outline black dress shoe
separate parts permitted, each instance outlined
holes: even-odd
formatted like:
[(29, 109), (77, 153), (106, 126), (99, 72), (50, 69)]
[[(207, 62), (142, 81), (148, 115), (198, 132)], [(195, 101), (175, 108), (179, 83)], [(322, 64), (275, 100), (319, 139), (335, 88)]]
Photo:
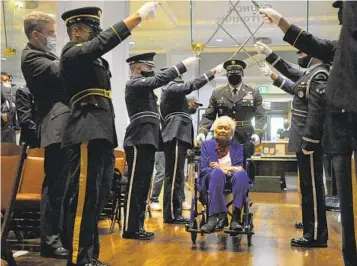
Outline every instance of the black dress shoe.
[(303, 229), (303, 222), (296, 222), (295, 224), (295, 228), (298, 229)]
[(122, 236), (124, 237), (122, 238), (129, 239), (146, 240), (151, 240), (153, 237), (153, 235), (151, 235), (147, 232), (140, 231), (136, 232), (124, 232)]
[(206, 234), (212, 233), (214, 232), (216, 228), (218, 223), (218, 219), (217, 215), (213, 215), (211, 216), (210, 216), (207, 223), (202, 226), (201, 227), (200, 229), (202, 233), (208, 233)]
[(142, 233), (147, 234), (153, 237), (154, 235), (154, 233), (153, 232), (149, 232), (142, 228), (141, 227), (140, 232), (144, 232)]
[(93, 259), (91, 262), (91, 265), (90, 266), (94, 265), (97, 266), (111, 266), (108, 264), (103, 263), (97, 259)]
[(44, 257), (54, 258), (61, 259), (66, 259), (68, 257), (69, 253), (65, 248), (61, 247), (54, 249), (41, 250), (41, 256)]
[(215, 229), (216, 231), (220, 231), (224, 229), (225, 227), (229, 225), (228, 219), (226, 216), (225, 218), (219, 219), (218, 223), (217, 224)]
[(168, 220), (164, 221), (164, 223), (173, 224), (189, 224), (189, 219), (181, 216), (177, 216), (179, 217), (174, 217), (176, 218), (172, 220)]
[(301, 238), (295, 238), (291, 239), (291, 246), (297, 247), (312, 248), (323, 248), (327, 247), (327, 242), (322, 242), (314, 240), (309, 240), (303, 237)]
[(230, 230), (239, 232), (243, 231), (243, 226), (239, 223), (241, 222), (236, 221), (232, 221), (230, 226)]

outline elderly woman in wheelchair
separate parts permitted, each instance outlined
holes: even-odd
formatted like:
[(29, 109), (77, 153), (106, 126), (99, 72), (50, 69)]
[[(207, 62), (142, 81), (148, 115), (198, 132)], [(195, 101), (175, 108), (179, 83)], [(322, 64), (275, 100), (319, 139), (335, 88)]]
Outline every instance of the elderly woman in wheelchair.
[(241, 222), (241, 213), (243, 206), (245, 197), (249, 188), (250, 180), (243, 166), (244, 158), (243, 146), (239, 143), (231, 140), (235, 130), (235, 123), (229, 116), (223, 116), (216, 119), (214, 126), (214, 138), (203, 142), (201, 148), (201, 158), (199, 180), (198, 188), (200, 192), (200, 200), (208, 207), (208, 222), (201, 227), (201, 233), (210, 233), (216, 230), (221, 230), (228, 225), (227, 210), (226, 202), (224, 193), (226, 188), (231, 185), (231, 189), (233, 196), (233, 213), (230, 225), (230, 230), (239, 232), (243, 230)]

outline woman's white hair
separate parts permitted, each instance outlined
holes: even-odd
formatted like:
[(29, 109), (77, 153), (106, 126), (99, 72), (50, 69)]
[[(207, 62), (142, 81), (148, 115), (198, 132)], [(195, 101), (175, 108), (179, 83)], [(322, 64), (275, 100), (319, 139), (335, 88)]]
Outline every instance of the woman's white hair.
[(232, 138), (233, 136), (235, 131), (236, 125), (233, 119), (228, 116), (222, 116), (218, 118), (214, 121), (213, 127), (214, 133), (214, 137), (216, 137), (216, 133), (215, 131), (216, 127), (218, 124), (222, 124), (230, 126), (230, 127), (232, 131)]

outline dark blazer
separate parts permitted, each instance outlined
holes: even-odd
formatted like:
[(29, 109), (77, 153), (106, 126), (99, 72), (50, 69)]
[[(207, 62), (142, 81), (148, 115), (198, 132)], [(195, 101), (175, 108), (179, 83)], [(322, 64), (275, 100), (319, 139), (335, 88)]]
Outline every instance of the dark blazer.
[(34, 98), (37, 109), (37, 129), (41, 148), (52, 144), (61, 142), (63, 130), (68, 118), (69, 110), (66, 102), (63, 83), (60, 77), (59, 66), (59, 58), (54, 54), (41, 51), (35, 48), (32, 44), (28, 43), (24, 50), (22, 51), (21, 62), (21, 67), (23, 75), (26, 81), (26, 85), (29, 89)]
[[(357, 95), (356, 90), (357, 78), (355, 73), (356, 65), (357, 64), (355, 59), (357, 39), (356, 38), (356, 5), (355, 1), (346, 1), (346, 5), (344, 4), (343, 13), (343, 23), (339, 41), (335, 40), (332, 41), (318, 38), (294, 25), (289, 28), (284, 37), (284, 41), (286, 41), (303, 52), (327, 62), (334, 62), (326, 91), (326, 95), (330, 105), (337, 109), (346, 111), (357, 112)], [(335, 54), (337, 58), (334, 60)]]
[(341, 32), (339, 39), (337, 52), (336, 51), (327, 90), (326, 92), (329, 100), (334, 107), (341, 108), (347, 111), (357, 113), (357, 1), (345, 1), (343, 4), (343, 20)]
[(153, 91), (158, 88), (165, 85), (187, 71), (185, 66), (181, 63), (160, 72), (152, 77), (134, 76), (127, 82), (125, 90), (125, 99), (130, 122), (130, 123), (126, 130), (124, 142), (124, 147), (135, 146), (145, 144), (154, 146), (158, 150), (163, 150), (163, 142), (160, 127), (160, 117), (157, 102), (157, 98)]
[(111, 98), (111, 74), (108, 63), (102, 56), (117, 46), (131, 34), (126, 25), (121, 21), (106, 30), (102, 32), (91, 40), (86, 42), (71, 41), (65, 45), (62, 51), (60, 63), (61, 75), (65, 83), (65, 91), (70, 103), (70, 113), (68, 121), (64, 131), (62, 147), (66, 147), (95, 139), (104, 139), (108, 141), (115, 147), (118, 145), (114, 119), (115, 118), (114, 109)]
[[(203, 186), (202, 180), (210, 175), (213, 170), (209, 165), (212, 162), (218, 162), (218, 158), (216, 148), (216, 140), (217, 139), (213, 138), (202, 142), (201, 151), (201, 155), (199, 179), (199, 185), (203, 190), (202, 184)], [(244, 153), (243, 146), (239, 143), (235, 141), (230, 141), (230, 152), (231, 162), (232, 166), (243, 166), (244, 158)]]
[[(244, 84), (243, 83), (237, 96), (233, 96), (229, 85), (215, 89), (210, 97), (209, 104), (199, 124), (199, 128), (198, 133), (204, 133), (206, 136), (217, 116), (221, 116), (226, 115), (239, 122), (244, 121), (243, 127), (238, 124), (235, 132), (234, 139), (242, 143), (247, 143), (252, 135), (254, 133), (259, 135), (261, 140), (267, 123), (266, 112), (262, 104), (263, 99), (259, 91)], [(255, 116), (255, 130), (252, 125), (251, 121)]]
[(16, 92), (16, 106), (18, 121), (21, 128), (20, 143), (24, 142), (31, 147), (38, 147), (39, 143), (38, 142), (37, 134), (36, 119), (36, 109), (33, 96), (29, 90), (26, 86), (20, 86)]
[(162, 135), (164, 143), (171, 141), (175, 138), (190, 145), (193, 145), (193, 128), (191, 115), (189, 113), (189, 109), (186, 96), (195, 90), (198, 90), (214, 78), (213, 72), (210, 71), (190, 81), (183, 83), (178, 83), (174, 81), (170, 82), (164, 87), (162, 89), (160, 105), (160, 109), (162, 118)]

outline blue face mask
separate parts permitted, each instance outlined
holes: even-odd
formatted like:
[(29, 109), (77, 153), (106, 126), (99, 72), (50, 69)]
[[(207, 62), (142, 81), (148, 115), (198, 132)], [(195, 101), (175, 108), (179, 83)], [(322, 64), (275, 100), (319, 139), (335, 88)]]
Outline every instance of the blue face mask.
[(51, 52), (55, 51), (56, 46), (57, 42), (57, 40), (55, 36), (45, 36), (44, 34), (40, 33), (42, 36), (46, 38), (46, 43), (45, 45), (41, 42), (42, 45), (44, 50), (47, 52)]
[(54, 36), (49, 36), (46, 38), (47, 42), (46, 46), (49, 51), (51, 52), (55, 51), (57, 43), (57, 38)]

